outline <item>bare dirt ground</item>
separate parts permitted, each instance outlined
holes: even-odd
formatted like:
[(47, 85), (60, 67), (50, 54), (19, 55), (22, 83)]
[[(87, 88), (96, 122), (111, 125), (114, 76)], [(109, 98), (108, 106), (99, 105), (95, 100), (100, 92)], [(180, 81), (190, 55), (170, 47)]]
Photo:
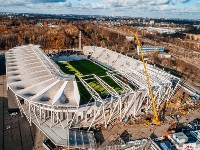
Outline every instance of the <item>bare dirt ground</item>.
[[(132, 136), (131, 139), (133, 140), (151, 137), (152, 136), (156, 137), (165, 136), (166, 131), (167, 131), (171, 124), (169, 123), (172, 122), (176, 122), (177, 120), (170, 117), (170, 120), (167, 120), (161, 121), (161, 125), (155, 125), (157, 126), (151, 125), (147, 126), (149, 127), (144, 126), (144, 120), (139, 121), (130, 121), (133, 123), (128, 123), (126, 124), (122, 123), (118, 120), (114, 122), (107, 128), (102, 127), (101, 131), (102, 133), (103, 138), (102, 143), (100, 146), (100, 147), (104, 147), (109, 145), (114, 141), (126, 130), (130, 132)], [(200, 118), (199, 116), (200, 112), (200, 105), (197, 106), (193, 108), (196, 108), (193, 110), (190, 109), (186, 115), (183, 115), (178, 118), (179, 122), (182, 123), (188, 123), (192, 121), (197, 118)], [(181, 114), (176, 110), (171, 110), (171, 106), (166, 112), (167, 117), (168, 116), (172, 114)], [(177, 92), (177, 94), (173, 96), (172, 100), (176, 100), (184, 91), (181, 87)], [(186, 93), (185, 99), (187, 99), (188, 93)], [(174, 107), (176, 106), (175, 104)]]
[[(111, 141), (113, 141), (117, 139), (124, 130), (125, 130), (129, 131), (132, 135), (132, 138), (130, 139), (134, 140), (143, 138), (147, 138), (154, 134), (155, 135), (158, 137), (163, 136), (165, 136), (165, 133), (170, 126), (170, 124), (167, 120), (165, 123), (161, 123), (161, 125), (157, 126), (153, 126), (151, 125), (147, 127), (142, 124), (132, 124), (134, 125), (119, 123), (121, 122), (115, 122), (112, 126), (107, 128), (107, 129), (104, 128), (101, 130), (104, 138), (104, 142), (100, 145), (100, 147), (104, 147), (108, 145), (110, 145)], [(182, 123), (186, 122), (187, 123), (197, 118), (199, 118), (199, 110), (194, 110), (196, 111), (192, 111), (184, 116), (181, 117), (179, 121)], [(175, 121), (174, 119), (173, 121)]]

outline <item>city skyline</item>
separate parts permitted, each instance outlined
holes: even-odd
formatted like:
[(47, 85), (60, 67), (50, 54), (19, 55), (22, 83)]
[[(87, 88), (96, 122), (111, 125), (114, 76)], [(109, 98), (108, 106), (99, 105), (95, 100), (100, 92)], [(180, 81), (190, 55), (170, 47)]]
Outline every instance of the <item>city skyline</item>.
[(12, 1), (10, 0), (6, 1), (0, 0), (1, 4), (0, 8), (1, 12), (27, 13), (33, 13), (56, 14), (66, 14), (89, 15), (95, 15), (118, 16), (142, 17), (160, 18), (172, 18), (195, 19), (200, 19), (200, 2), (197, 0), (27, 0), (29, 1), (21, 0), (16, 0)]

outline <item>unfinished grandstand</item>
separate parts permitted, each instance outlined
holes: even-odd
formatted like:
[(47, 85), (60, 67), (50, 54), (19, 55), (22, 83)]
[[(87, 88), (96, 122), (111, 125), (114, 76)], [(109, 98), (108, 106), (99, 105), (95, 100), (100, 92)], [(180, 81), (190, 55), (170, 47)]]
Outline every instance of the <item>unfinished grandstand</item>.
[[(142, 62), (105, 48), (86, 46), (83, 49), (83, 55), (60, 56), (49, 59), (38, 46), (34, 45), (27, 45), (10, 49), (6, 54), (8, 98), (16, 100), (22, 114), (26, 116), (31, 125), (33, 122), (56, 146), (80, 147), (95, 147), (94, 134), (89, 130), (102, 124), (106, 127), (115, 119), (123, 120), (129, 117), (137, 119), (137, 117), (148, 112), (152, 113), (152, 105)], [(169, 101), (175, 90), (180, 79), (152, 65), (147, 65), (147, 67), (157, 107), (164, 101)], [(81, 128), (87, 129), (87, 131), (79, 130)]]

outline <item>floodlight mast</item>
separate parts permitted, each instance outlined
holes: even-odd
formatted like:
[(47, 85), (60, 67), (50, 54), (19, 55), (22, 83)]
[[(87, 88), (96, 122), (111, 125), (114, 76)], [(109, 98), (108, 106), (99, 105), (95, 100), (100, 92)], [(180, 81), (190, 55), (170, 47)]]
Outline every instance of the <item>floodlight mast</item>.
[(161, 124), (160, 123), (160, 120), (159, 119), (157, 110), (155, 100), (152, 89), (151, 85), (150, 80), (146, 66), (146, 64), (144, 60), (144, 57), (142, 51), (141, 43), (137, 34), (136, 34), (131, 31), (130, 31), (132, 35), (136, 38), (136, 41), (140, 51), (140, 55), (142, 59), (142, 62), (144, 66), (144, 70), (146, 77), (148, 85), (149, 92), (151, 97), (152, 103), (153, 108), (154, 116), (152, 119), (152, 123), (156, 124), (157, 125)]

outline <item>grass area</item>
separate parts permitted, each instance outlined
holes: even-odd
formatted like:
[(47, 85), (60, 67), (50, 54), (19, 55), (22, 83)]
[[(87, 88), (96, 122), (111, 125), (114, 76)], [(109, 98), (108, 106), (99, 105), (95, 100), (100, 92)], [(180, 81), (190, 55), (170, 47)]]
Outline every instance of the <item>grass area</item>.
[[(76, 79), (79, 91), (80, 97), (80, 105), (85, 104), (87, 104), (91, 98), (91, 96), (89, 92), (88, 91), (76, 76)], [(91, 102), (94, 101), (93, 99)]]
[(96, 74), (98, 76), (103, 76), (107, 75), (106, 72), (106, 70), (92, 62), (88, 60), (80, 60), (78, 61), (73, 61), (67, 62), (61, 61), (63, 62), (58, 62), (58, 64), (61, 69), (64, 73), (69, 74), (76, 75), (82, 77), (83, 75)]
[(107, 76), (101, 78), (103, 79), (103, 80), (113, 88), (116, 90), (114, 91), (118, 91), (116, 92), (121, 93), (123, 90), (120, 86), (109, 77)]
[(87, 80), (87, 82), (96, 92), (97, 90), (97, 93), (102, 97), (100, 98), (104, 98), (103, 99), (107, 97), (108, 93), (109, 94), (101, 84), (95, 79), (89, 79), (91, 80)]
[[(119, 93), (123, 91), (123, 89), (114, 82), (111, 78), (107, 76), (106, 71), (108, 70), (106, 70), (94, 63), (88, 60), (78, 60), (80, 61), (61, 62), (58, 63), (58, 64), (63, 72), (67, 74), (70, 74), (78, 76), (83, 77), (83, 79), (87, 79), (86, 82), (97, 91), (97, 92), (103, 99), (106, 98), (109, 93), (105, 90), (103, 86), (91, 75), (90, 74), (95, 74), (98, 76), (113, 88)], [(90, 100), (91, 96), (87, 90), (79, 80), (76, 76), (76, 78), (77, 82), (81, 98), (81, 102), (79, 103), (83, 104), (87, 103)], [(91, 76), (84, 76), (86, 75), (90, 75)]]
[(72, 74), (78, 76), (83, 77), (83, 75), (80, 71), (79, 73), (79, 70), (78, 70), (74, 67), (68, 62), (59, 62), (58, 64), (63, 72), (67, 74)]

